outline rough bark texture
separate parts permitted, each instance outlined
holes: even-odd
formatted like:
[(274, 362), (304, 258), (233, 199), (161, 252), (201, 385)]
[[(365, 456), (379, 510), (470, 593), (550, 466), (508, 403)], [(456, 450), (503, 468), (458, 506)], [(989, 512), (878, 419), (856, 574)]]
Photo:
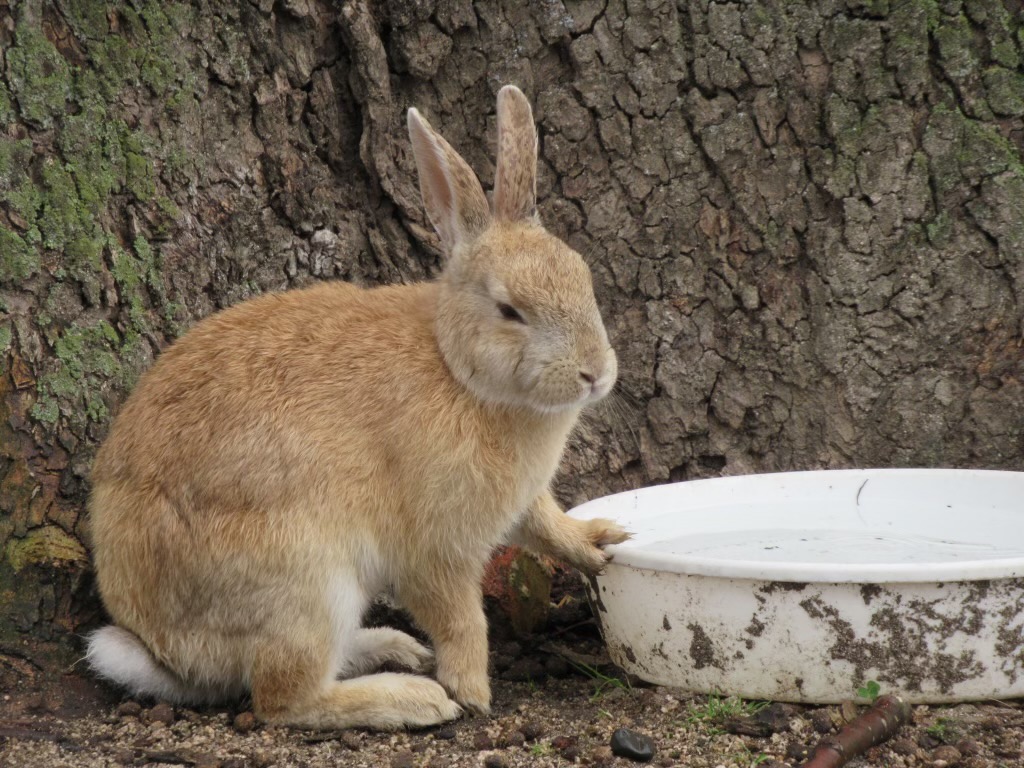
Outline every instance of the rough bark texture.
[(27, 637), (60, 639), (94, 613), (82, 516), (90, 460), (119, 404), (159, 349), (204, 315), (255, 294), (330, 278), (372, 283), (419, 280), (438, 273), (441, 254), (422, 214), (403, 112), (417, 104), (490, 184), (493, 176), (494, 97), (501, 84), (516, 82), (531, 96), (540, 125), (540, 208), (544, 221), (587, 258), (623, 370), (618, 401), (593, 413), (573, 444), (557, 489), (565, 503), (648, 483), (751, 471), (874, 465), (948, 465), (1024, 469), (1024, 211), (1022, 27), (1018, 3), (995, 0), (829, 0), (671, 3), (658, 0), (435, 1), (215, 0), (0, 0), (0, 645), (14, 653)]

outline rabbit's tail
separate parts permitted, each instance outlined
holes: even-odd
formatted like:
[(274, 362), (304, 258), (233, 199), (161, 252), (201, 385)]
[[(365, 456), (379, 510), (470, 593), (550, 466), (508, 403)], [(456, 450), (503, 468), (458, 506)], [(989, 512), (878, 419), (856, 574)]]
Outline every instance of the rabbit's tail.
[(117, 626), (106, 626), (89, 635), (86, 657), (87, 662), (96, 674), (125, 688), (134, 696), (149, 697), (173, 703), (192, 702), (197, 698), (194, 691), (158, 662), (139, 638), (129, 631)]

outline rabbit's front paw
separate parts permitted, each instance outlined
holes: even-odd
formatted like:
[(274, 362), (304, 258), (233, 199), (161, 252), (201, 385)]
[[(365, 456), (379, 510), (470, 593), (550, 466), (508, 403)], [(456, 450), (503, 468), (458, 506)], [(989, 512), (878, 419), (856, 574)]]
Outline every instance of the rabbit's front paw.
[(610, 555), (603, 550), (606, 545), (621, 543), (632, 536), (620, 526), (612, 521), (606, 519), (596, 518), (580, 523), (581, 540), (577, 551), (571, 561), (572, 565), (584, 572), (590, 574), (600, 572), (611, 559)]
[(438, 679), (441, 684), (449, 693), (454, 700), (469, 712), (479, 715), (489, 715), (491, 711), (491, 696), (489, 680), (486, 676), (478, 678), (474, 676), (461, 677), (445, 676), (439, 671)]

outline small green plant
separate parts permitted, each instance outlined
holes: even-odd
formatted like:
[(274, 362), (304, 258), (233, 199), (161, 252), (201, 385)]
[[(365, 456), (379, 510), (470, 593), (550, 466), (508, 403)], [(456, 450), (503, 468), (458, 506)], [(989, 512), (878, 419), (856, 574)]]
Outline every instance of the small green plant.
[(960, 738), (961, 734), (960, 728), (955, 721), (949, 718), (939, 717), (934, 723), (925, 729), (926, 733), (944, 743), (949, 744), (954, 743)]
[(740, 698), (731, 696), (724, 698), (717, 694), (711, 694), (702, 706), (691, 705), (686, 720), (687, 725), (702, 725), (713, 735), (725, 732), (719, 726), (727, 720), (734, 718), (751, 717), (766, 706), (767, 702), (744, 701)]
[(866, 700), (873, 704), (879, 698), (881, 690), (880, 684), (874, 680), (870, 680), (857, 689), (856, 693), (858, 698)]
[(581, 662), (569, 661), (570, 665), (591, 679), (594, 685), (594, 692), (590, 700), (593, 702), (612, 689), (618, 688), (627, 691), (632, 690), (629, 683), (618, 678), (609, 676), (602, 673), (593, 667)]
[(554, 751), (550, 743), (546, 742), (537, 742), (530, 747), (530, 754), (536, 757), (549, 755)]
[(743, 766), (743, 768), (754, 768), (771, 760), (771, 756), (762, 752), (755, 753), (745, 746), (742, 746), (743, 751), (734, 754), (730, 756), (733, 763), (738, 766)]

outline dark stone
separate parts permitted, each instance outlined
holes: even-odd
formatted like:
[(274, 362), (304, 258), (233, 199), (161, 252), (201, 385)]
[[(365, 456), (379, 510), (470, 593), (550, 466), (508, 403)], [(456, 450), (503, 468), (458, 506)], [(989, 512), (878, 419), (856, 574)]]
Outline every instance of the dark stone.
[(412, 752), (408, 750), (403, 750), (394, 755), (391, 760), (391, 768), (414, 768), (414, 756)]
[(800, 761), (807, 757), (808, 753), (808, 749), (807, 745), (799, 741), (795, 741), (788, 744), (786, 748), (785, 755), (786, 758), (793, 761)]
[(340, 741), (348, 750), (357, 751), (362, 747), (362, 742), (359, 736), (355, 733), (346, 730), (341, 736)]
[(831, 711), (827, 709), (819, 709), (811, 712), (809, 716), (812, 726), (816, 732), (823, 734), (827, 734), (832, 732), (834, 728), (834, 723)]
[(521, 731), (516, 730), (508, 734), (506, 741), (509, 746), (518, 747), (522, 746), (526, 740), (525, 734)]
[(931, 753), (931, 759), (934, 761), (945, 761), (948, 766), (955, 766), (959, 765), (962, 759), (962, 753), (955, 747), (946, 745), (942, 745), (934, 749)]
[(577, 739), (571, 736), (560, 735), (552, 739), (551, 742), (552, 747), (560, 752), (564, 752), (567, 749), (576, 745)]
[(894, 739), (890, 744), (890, 748), (894, 753), (906, 756), (916, 755), (918, 748), (916, 743), (910, 739), (906, 738)]
[(780, 703), (773, 703), (761, 709), (752, 717), (754, 721), (765, 726), (770, 733), (787, 732), (790, 728), (790, 722), (797, 712), (796, 708), (791, 705)]
[(544, 735), (545, 731), (545, 727), (540, 723), (533, 721), (523, 725), (522, 732), (527, 741), (535, 741)]
[(238, 714), (233, 721), (233, 727), (240, 733), (247, 733), (253, 731), (257, 724), (255, 716), (252, 712), (246, 711)]
[(619, 728), (612, 735), (610, 744), (613, 754), (639, 762), (648, 762), (653, 758), (655, 749), (653, 741), (645, 735), (625, 728)]
[(489, 754), (484, 759), (484, 768), (507, 768), (508, 764), (503, 756), (499, 754)]
[(134, 701), (125, 701), (118, 706), (116, 710), (117, 714), (122, 717), (133, 717), (138, 718), (142, 711), (141, 705)]
[(148, 718), (150, 722), (161, 722), (168, 725), (172, 724), (176, 718), (173, 708), (169, 704), (161, 702), (153, 706), (148, 712)]
[(475, 734), (473, 738), (473, 747), (479, 751), (488, 751), (494, 749), (494, 740), (486, 733), (481, 731)]
[(957, 742), (956, 747), (963, 756), (971, 756), (980, 754), (981, 750), (981, 747), (978, 742), (972, 739), (964, 738)]
[(445, 726), (439, 729), (434, 735), (436, 740), (451, 740), (456, 738), (457, 733), (455, 727), (448, 725), (450, 726)]
[(925, 731), (919, 735), (917, 740), (920, 747), (930, 750), (940, 745), (941, 741)]

